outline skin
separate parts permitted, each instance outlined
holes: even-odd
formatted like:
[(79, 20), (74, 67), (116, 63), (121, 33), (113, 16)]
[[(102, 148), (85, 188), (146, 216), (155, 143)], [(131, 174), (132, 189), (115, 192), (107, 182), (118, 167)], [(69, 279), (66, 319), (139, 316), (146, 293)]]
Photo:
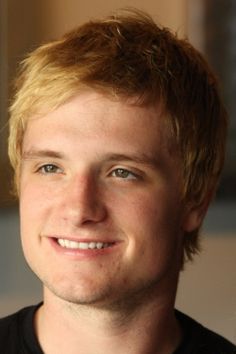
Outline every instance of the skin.
[[(196, 210), (184, 205), (181, 200), (181, 182), (180, 164), (174, 143), (170, 141), (167, 126), (160, 105), (141, 107), (124, 100), (114, 100), (92, 91), (81, 93), (54, 111), (33, 117), (28, 122), (23, 142), (20, 178), (20, 206), (22, 242), (25, 256), (30, 266), (44, 284), (44, 304), (38, 311), (35, 321), (37, 335), (44, 352), (49, 354), (58, 353), (58, 348), (69, 354), (80, 353), (87, 354), (98, 353), (172, 353), (181, 338), (181, 330), (175, 318), (173, 308), (182, 254), (182, 244), (184, 231), (193, 229), (201, 220)], [(103, 242), (110, 246), (103, 249), (74, 249), (62, 247), (58, 244), (58, 238), (78, 242)]]

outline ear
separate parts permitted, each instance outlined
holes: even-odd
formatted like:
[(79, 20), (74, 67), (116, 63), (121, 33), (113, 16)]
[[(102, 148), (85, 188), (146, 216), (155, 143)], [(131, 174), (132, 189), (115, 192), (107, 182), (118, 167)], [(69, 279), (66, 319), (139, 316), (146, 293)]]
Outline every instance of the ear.
[(200, 204), (193, 201), (186, 203), (186, 206), (182, 224), (182, 227), (183, 231), (187, 232), (191, 232), (201, 227), (203, 221), (209, 206), (211, 199), (211, 193), (209, 193)]

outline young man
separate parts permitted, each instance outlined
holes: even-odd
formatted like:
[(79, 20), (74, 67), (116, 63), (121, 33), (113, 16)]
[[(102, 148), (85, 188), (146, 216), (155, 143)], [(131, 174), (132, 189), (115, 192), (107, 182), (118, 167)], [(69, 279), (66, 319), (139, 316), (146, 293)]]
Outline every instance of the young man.
[(20, 203), (22, 245), (27, 262), (44, 284), (44, 303), (23, 310), (0, 321), (0, 353), (93, 354), (188, 354), (192, 353), (219, 354), (235, 352), (235, 346), (174, 309), (174, 305), (179, 273), (185, 261), (198, 251), (198, 232), (210, 201), (214, 194), (223, 165), (226, 129), (226, 114), (218, 94), (215, 78), (199, 53), (186, 41), (178, 39), (165, 28), (159, 28), (146, 14), (131, 12), (88, 23), (76, 29), (59, 40), (42, 46), (29, 55), (22, 64), (15, 95), (11, 108), (9, 154), (15, 173), (15, 183)]

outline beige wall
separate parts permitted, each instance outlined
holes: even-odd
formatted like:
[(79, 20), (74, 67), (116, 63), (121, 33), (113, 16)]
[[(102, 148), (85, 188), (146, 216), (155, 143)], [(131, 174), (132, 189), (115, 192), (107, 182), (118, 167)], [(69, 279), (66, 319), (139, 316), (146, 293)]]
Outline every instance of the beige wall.
[(90, 0), (82, 2), (75, 0), (67, 0), (66, 2), (63, 0), (50, 0), (47, 5), (47, 12), (44, 13), (45, 25), (44, 32), (47, 36), (49, 32), (53, 37), (66, 31), (81, 22), (90, 18), (103, 16), (113, 11), (118, 8), (127, 7), (125, 6), (137, 7), (150, 13), (156, 20), (169, 27), (179, 31), (182, 33), (186, 30), (186, 4), (187, 0), (167, 0), (163, 1), (153, 0), (114, 0), (106, 1), (108, 0), (94, 1)]
[(224, 335), (236, 344), (236, 256), (236, 233), (223, 234), (210, 234), (203, 236), (202, 247), (202, 251), (200, 255), (196, 257), (193, 263), (186, 266), (186, 270), (180, 275), (180, 284), (177, 298), (176, 307), (193, 317), (206, 326), (215, 330), (215, 331)]

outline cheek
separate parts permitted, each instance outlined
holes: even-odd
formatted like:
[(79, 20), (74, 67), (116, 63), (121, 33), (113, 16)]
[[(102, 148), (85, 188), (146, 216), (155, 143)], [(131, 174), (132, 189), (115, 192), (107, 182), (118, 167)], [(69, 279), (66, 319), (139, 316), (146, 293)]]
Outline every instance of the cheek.
[(37, 232), (41, 224), (41, 222), (46, 220), (49, 215), (53, 199), (52, 192), (51, 193), (47, 190), (42, 188), (37, 184), (37, 185), (32, 182), (28, 183), (21, 183), (20, 190), (20, 196), (19, 200), (20, 206), (20, 214), (21, 228), (22, 238), (24, 238), (25, 232), (27, 236), (28, 233)]
[(117, 222), (120, 222), (127, 227), (133, 227), (137, 229), (149, 231), (153, 230), (153, 233), (159, 230), (160, 232), (162, 228), (166, 229), (175, 227), (179, 220), (180, 216), (180, 206), (175, 197), (170, 195), (164, 191), (152, 191), (148, 193), (129, 193), (121, 198), (114, 198), (113, 203), (111, 203), (111, 212), (113, 217), (117, 218)]
[(164, 192), (157, 192), (159, 193), (141, 194), (133, 197), (129, 195), (122, 203), (116, 203), (116, 210), (113, 210), (113, 215), (116, 223), (126, 236), (129, 244), (128, 251), (128, 255), (135, 254), (141, 259), (145, 258), (150, 260), (150, 262), (157, 262), (163, 257), (167, 257), (168, 253), (171, 257), (181, 238), (180, 231), (180, 226), (181, 222), (180, 213), (181, 208), (175, 196), (171, 197)]
[(45, 208), (52, 203), (52, 202), (55, 198), (54, 193), (55, 195), (55, 190), (52, 186), (42, 185), (36, 181), (32, 178), (31, 179), (27, 178), (25, 182), (23, 177), (20, 186), (20, 191), (19, 195), (20, 199), (20, 204), (30, 211), (34, 212), (34, 210), (39, 209)]
[(35, 271), (34, 267), (39, 261), (41, 257), (39, 250), (41, 245), (41, 239), (39, 236), (47, 223), (49, 218), (53, 197), (47, 189), (40, 188), (40, 185), (31, 181), (28, 183), (21, 183), (20, 196), (20, 224), (21, 240), (24, 254), (27, 261), (31, 268)]

